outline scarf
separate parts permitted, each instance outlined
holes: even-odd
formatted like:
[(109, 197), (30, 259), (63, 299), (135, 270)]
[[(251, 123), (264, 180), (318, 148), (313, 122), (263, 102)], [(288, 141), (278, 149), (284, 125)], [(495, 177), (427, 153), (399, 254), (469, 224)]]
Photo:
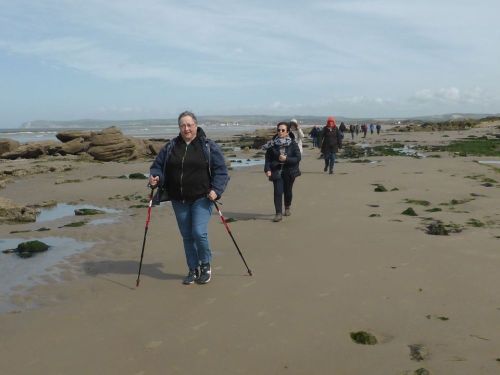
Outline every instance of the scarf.
[(272, 147), (276, 146), (281, 147), (286, 147), (291, 145), (292, 139), (288, 136), (284, 138), (277, 137), (269, 141), (265, 144), (262, 147), (263, 150), (266, 150)]

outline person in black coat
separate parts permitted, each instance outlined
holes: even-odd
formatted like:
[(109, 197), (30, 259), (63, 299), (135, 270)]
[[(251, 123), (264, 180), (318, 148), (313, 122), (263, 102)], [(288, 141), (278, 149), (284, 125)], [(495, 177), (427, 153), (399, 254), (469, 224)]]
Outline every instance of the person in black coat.
[(291, 216), (292, 191), (295, 178), (300, 175), (299, 165), (301, 158), (301, 153), (292, 133), (290, 133), (290, 124), (286, 122), (281, 122), (277, 124), (277, 133), (272, 140), (262, 147), (266, 150), (264, 170), (267, 177), (273, 182), (274, 192), (274, 202), (276, 215), (272, 221), (277, 222), (282, 220), (283, 213), (282, 208), (284, 195), (284, 203), (285, 207), (284, 216)]
[(336, 154), (342, 146), (342, 137), (336, 125), (334, 117), (330, 117), (327, 119), (327, 123), (322, 132), (323, 138), (321, 147), (321, 151), (324, 156), (325, 164), (324, 169), (324, 173), (329, 169), (329, 174), (333, 174), (334, 165), (336, 157)]

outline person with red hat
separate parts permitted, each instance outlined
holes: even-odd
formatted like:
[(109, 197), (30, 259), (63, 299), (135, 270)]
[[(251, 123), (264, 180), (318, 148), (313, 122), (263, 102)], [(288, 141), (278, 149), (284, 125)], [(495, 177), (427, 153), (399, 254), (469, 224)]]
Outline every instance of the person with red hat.
[(322, 138), (321, 151), (324, 156), (325, 164), (324, 169), (324, 173), (329, 169), (329, 174), (333, 174), (334, 165), (337, 151), (342, 148), (342, 137), (336, 125), (335, 118), (331, 115), (327, 120), (326, 126), (322, 129)]

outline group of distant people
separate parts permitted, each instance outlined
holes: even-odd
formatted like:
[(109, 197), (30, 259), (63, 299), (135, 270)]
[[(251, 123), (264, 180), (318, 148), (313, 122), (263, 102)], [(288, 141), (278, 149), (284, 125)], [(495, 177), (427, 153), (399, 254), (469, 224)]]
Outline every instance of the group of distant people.
[[(379, 135), (382, 128), (381, 124), (376, 124), (372, 123), (368, 124), (364, 123), (360, 125), (358, 124), (351, 124), (347, 127), (344, 122), (341, 122), (339, 129), (343, 139), (346, 132), (349, 131), (352, 140), (359, 135), (360, 132), (363, 133), (363, 138), (366, 138), (368, 131), (368, 129), (372, 135), (376, 131), (377, 135)], [(312, 148), (316, 147), (321, 148), (321, 137), (322, 129), (316, 125), (311, 130), (309, 133), (309, 137), (311, 138), (312, 142)]]
[[(164, 146), (150, 167), (149, 185), (154, 189), (159, 187), (154, 200), (157, 204), (162, 196), (171, 201), (181, 236), (183, 240), (188, 272), (182, 282), (187, 285), (195, 283), (206, 284), (211, 280), (211, 263), (212, 255), (208, 239), (208, 223), (212, 212), (213, 202), (221, 198), (229, 180), (228, 171), (221, 148), (214, 142), (207, 138), (203, 130), (199, 128), (195, 114), (187, 110), (178, 116), (179, 135)], [(283, 216), (290, 216), (293, 193), (293, 186), (296, 178), (302, 174), (299, 167), (302, 155), (305, 136), (296, 118), (288, 122), (283, 121), (276, 124), (276, 134), (262, 148), (266, 151), (264, 169), (265, 175), (273, 184), (273, 194), (275, 210), (274, 222), (282, 221)], [(342, 147), (342, 143), (347, 127), (342, 121), (338, 128), (334, 117), (328, 117), (326, 124), (321, 130), (317, 125), (309, 133), (314, 147), (320, 148), (324, 163), (324, 171), (333, 174), (337, 153)], [(359, 125), (350, 125), (349, 130), (354, 140), (354, 134), (359, 134)], [(364, 123), (361, 128), (366, 138), (367, 127)], [(380, 125), (376, 125), (377, 133), (380, 133)], [(370, 123), (370, 130), (372, 134), (374, 125)]]

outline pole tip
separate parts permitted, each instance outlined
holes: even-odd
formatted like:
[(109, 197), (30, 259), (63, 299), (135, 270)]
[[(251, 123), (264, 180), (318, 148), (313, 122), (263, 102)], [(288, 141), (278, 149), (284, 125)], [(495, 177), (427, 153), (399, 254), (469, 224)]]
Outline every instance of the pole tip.
[(253, 271), (249, 270), (248, 271), (249, 276), (253, 276), (252, 272)]

